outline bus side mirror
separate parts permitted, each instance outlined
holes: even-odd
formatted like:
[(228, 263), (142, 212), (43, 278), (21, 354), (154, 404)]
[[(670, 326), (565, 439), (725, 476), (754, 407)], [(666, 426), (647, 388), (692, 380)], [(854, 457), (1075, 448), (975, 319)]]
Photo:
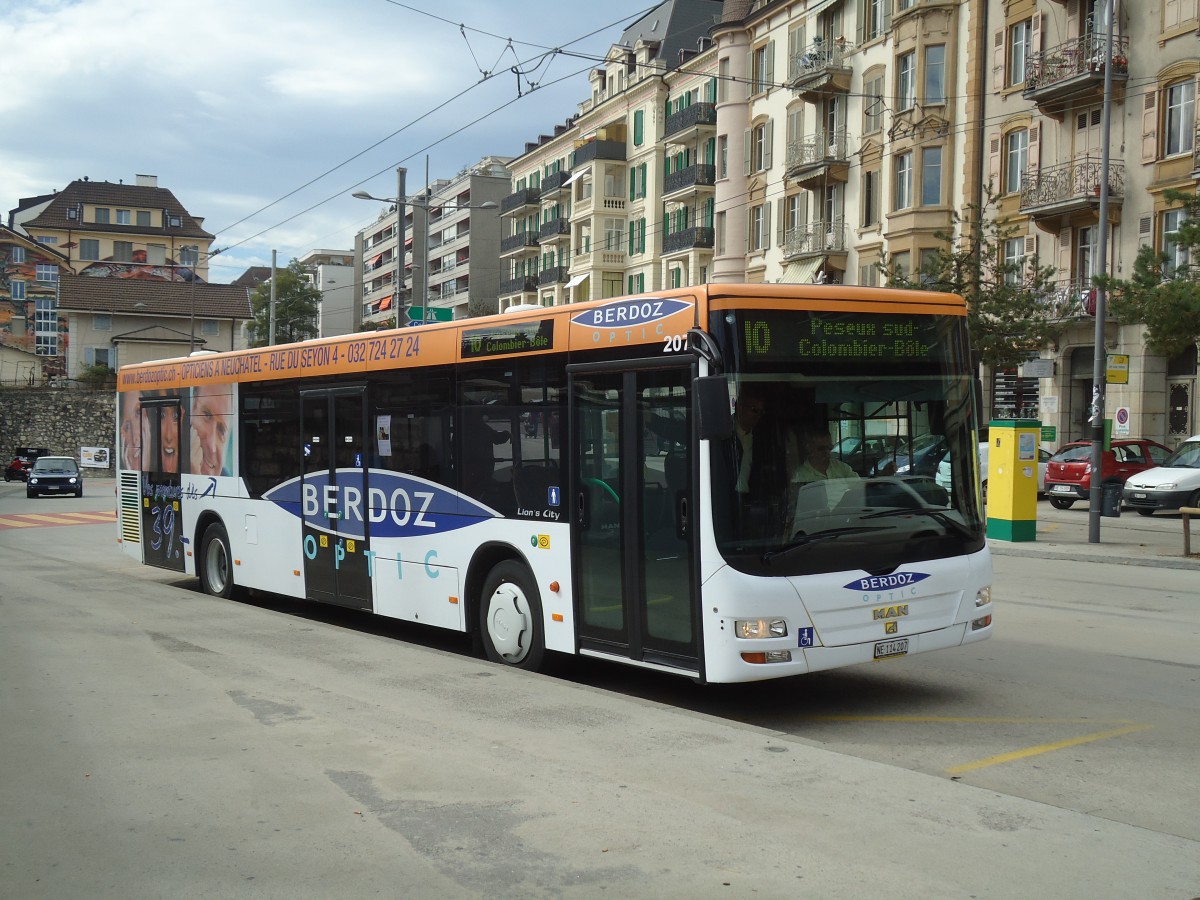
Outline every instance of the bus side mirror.
[(693, 381), (693, 386), (697, 412), (699, 437), (703, 440), (720, 440), (730, 438), (734, 431), (734, 420), (730, 407), (729, 383), (725, 376), (721, 375), (699, 376)]

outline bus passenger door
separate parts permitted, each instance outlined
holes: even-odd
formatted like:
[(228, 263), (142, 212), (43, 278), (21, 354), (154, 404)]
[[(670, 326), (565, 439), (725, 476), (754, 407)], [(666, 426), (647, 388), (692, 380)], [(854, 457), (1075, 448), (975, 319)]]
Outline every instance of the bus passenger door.
[(302, 494), (306, 597), (366, 611), (372, 609), (371, 581), (368, 570), (369, 528), (366, 485), (367, 449), (364, 389), (358, 388), (302, 391), (304, 474)]
[(633, 369), (628, 362), (618, 369), (581, 366), (569, 371), (573, 452), (571, 456), (571, 503), (575, 600), (580, 649), (698, 672), (698, 619), (694, 586), (695, 537), (691, 443), (691, 368), (672, 364)]

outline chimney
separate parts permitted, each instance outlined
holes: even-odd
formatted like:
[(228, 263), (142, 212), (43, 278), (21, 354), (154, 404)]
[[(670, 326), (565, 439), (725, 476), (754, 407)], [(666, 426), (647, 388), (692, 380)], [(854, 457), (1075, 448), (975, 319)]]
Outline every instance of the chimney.
[(137, 174), (135, 177), (137, 186), (152, 187), (158, 187), (156, 175), (149, 175)]

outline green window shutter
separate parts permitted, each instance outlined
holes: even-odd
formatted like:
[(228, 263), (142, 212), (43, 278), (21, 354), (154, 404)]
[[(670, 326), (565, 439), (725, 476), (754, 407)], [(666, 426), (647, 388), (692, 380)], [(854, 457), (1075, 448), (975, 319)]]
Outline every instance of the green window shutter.
[(630, 274), (627, 278), (627, 287), (626, 292), (630, 294), (634, 293), (634, 276)]
[(644, 110), (636, 110), (634, 113), (634, 145), (639, 146), (643, 143), (644, 137)]
[(644, 217), (639, 220), (638, 227), (638, 248), (639, 252), (645, 252), (645, 248), (646, 244), (645, 239), (645, 231), (646, 221)]
[(629, 168), (629, 200), (632, 201), (636, 199), (636, 176), (637, 166)]
[(635, 239), (636, 229), (634, 221), (630, 221), (628, 229), (628, 251), (629, 255), (633, 255), (635, 252)]
[(639, 196), (645, 197), (646, 193), (647, 175), (647, 163), (643, 163), (639, 166), (640, 190)]

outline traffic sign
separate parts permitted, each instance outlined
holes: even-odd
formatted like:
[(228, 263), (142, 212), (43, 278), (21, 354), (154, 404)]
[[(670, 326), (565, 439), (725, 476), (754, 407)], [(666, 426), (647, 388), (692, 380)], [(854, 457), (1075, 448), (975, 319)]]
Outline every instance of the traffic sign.
[(407, 314), (410, 321), (416, 323), (451, 321), (453, 318), (453, 310), (449, 308), (412, 306), (407, 309)]

